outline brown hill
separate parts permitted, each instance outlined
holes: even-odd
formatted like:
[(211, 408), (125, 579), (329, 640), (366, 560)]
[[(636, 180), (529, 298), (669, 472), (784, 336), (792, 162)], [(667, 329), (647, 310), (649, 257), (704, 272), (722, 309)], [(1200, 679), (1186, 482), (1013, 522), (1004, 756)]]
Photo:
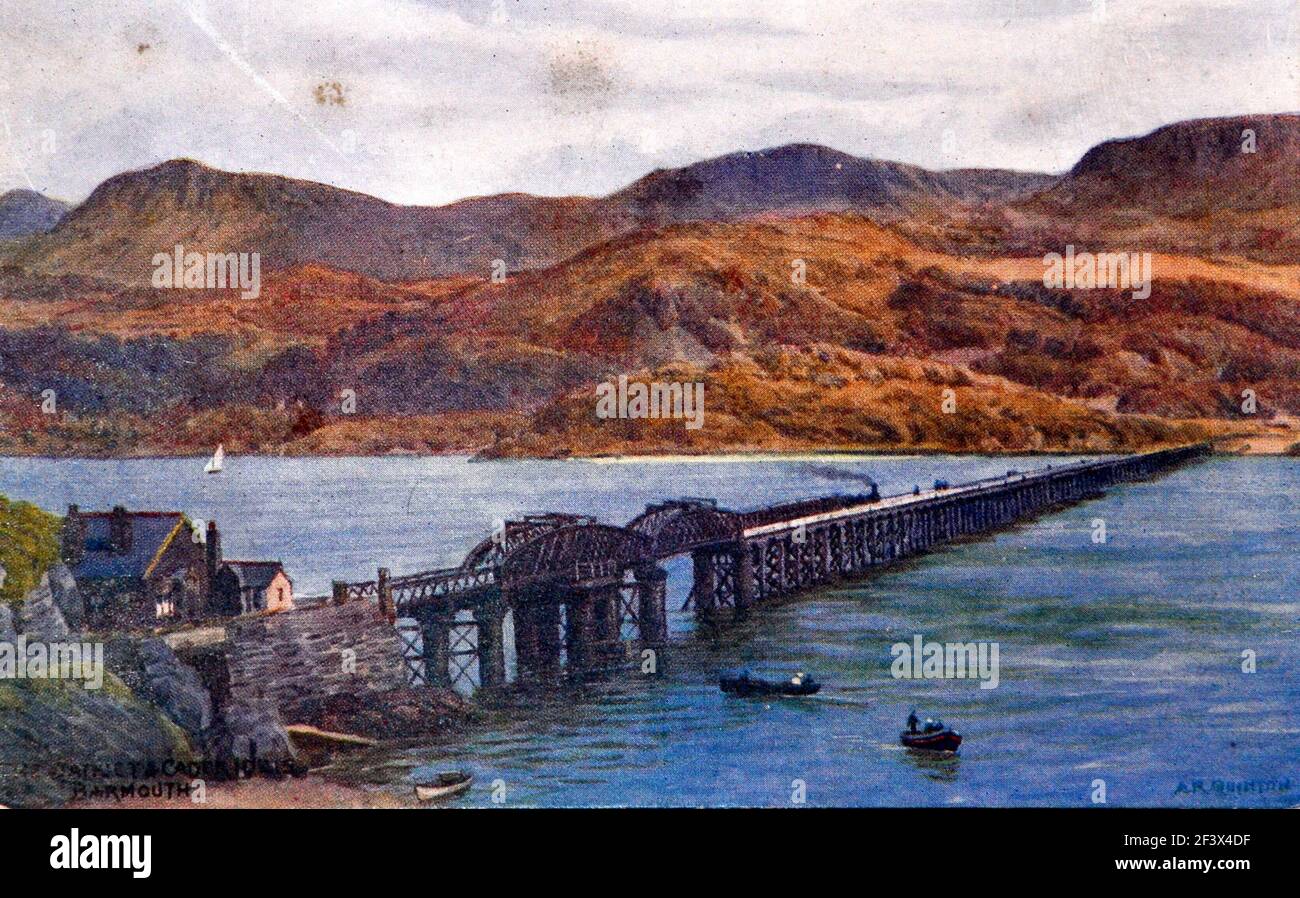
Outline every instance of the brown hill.
[(1078, 215), (1097, 210), (1137, 209), (1165, 216), (1199, 216), (1222, 210), (1257, 211), (1300, 203), (1300, 113), (1193, 120), (1167, 125), (1144, 136), (1104, 142), (1090, 149), (1067, 175), (1036, 195), (1033, 202), (1063, 214)]
[(604, 199), (507, 194), (473, 198), (440, 207), (400, 206), (367, 195), (312, 182), (271, 175), (223, 172), (190, 160), (176, 160), (108, 179), (51, 231), (0, 251), (0, 260), (36, 274), (85, 276), (131, 284), (148, 284), (154, 255), (182, 244), (188, 251), (259, 252), (265, 271), (318, 263), (383, 279), (420, 279), (459, 273), (487, 275), (498, 258), (511, 270), (550, 265), (584, 248), (639, 227), (699, 219), (731, 219), (764, 214), (787, 215), (823, 211), (855, 211), (897, 216), (910, 209), (1014, 196), (1043, 183), (1044, 176), (989, 170), (932, 173), (916, 167), (857, 158), (822, 147), (799, 145), (755, 153), (739, 153), (675, 170), (657, 172)]
[(141, 171), (124, 173), (103, 183), (50, 232), (9, 251), (7, 262), (34, 272), (53, 275), (76, 274), (135, 284), (149, 283), (154, 253), (169, 252), (178, 243), (193, 251), (260, 252), (265, 271), (314, 262), (391, 279), (427, 278), (462, 271), (489, 272), (493, 259), (503, 259), (510, 268), (548, 263), (613, 233), (622, 225), (585, 198), (546, 198), (515, 194), (470, 199), (442, 207), (398, 206), (370, 196), (316, 183), (271, 175), (223, 172), (189, 160), (175, 160)]
[[(904, 225), (917, 240), (953, 251), (993, 254), (1037, 254), (1062, 251), (1066, 243), (1093, 250), (1154, 251), (1210, 256), (1236, 255), (1283, 265), (1300, 257), (1300, 114), (1275, 114), (1185, 121), (1166, 126), (1143, 136), (1105, 142), (1089, 150), (1071, 171), (1037, 193), (1006, 203), (909, 221)], [(1253, 132), (1253, 143), (1247, 143), (1246, 132)]]
[[(498, 383), (512, 380), (503, 362), (510, 359), (549, 390), (679, 362), (707, 368), (743, 358), (759, 360), (790, 347), (830, 345), (861, 352), (955, 363), (1104, 410), (1184, 417), (1238, 417), (1242, 389), (1256, 389), (1262, 413), (1300, 410), (1300, 267), (1208, 262), (1174, 255), (1155, 256), (1152, 296), (1140, 301), (1124, 290), (1051, 290), (1042, 286), (1042, 261), (1032, 258), (987, 260), (938, 254), (859, 216), (818, 216), (795, 220), (685, 225), (618, 238), (546, 270), (519, 273), (502, 285), (471, 283), (417, 314), (392, 316), (364, 326), (364, 338), (336, 340), (335, 353), (369, 382), (404, 383), (402, 395), (416, 395), (436, 386), (422, 381), (419, 360), (457, 358), (470, 370), (495, 369)], [(793, 277), (796, 259), (807, 273), (803, 284)]]
[(655, 171), (608, 198), (645, 226), (694, 221), (729, 221), (764, 215), (796, 216), (822, 212), (853, 212), (885, 218), (897, 217), (925, 207), (948, 207), (958, 204), (1007, 200), (1040, 188), (1053, 181), (1052, 176), (1001, 170), (970, 169), (937, 173), (912, 165), (857, 157), (819, 145), (793, 144), (760, 151), (734, 153), (680, 168)]

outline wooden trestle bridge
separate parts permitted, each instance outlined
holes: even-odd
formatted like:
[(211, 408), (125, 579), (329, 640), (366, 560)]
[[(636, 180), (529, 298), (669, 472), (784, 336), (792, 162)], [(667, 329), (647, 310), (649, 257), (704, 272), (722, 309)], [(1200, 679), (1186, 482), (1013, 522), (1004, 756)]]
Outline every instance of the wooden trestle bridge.
[(382, 567), (375, 581), (333, 584), (333, 602), (372, 601), (392, 620), (414, 619), (421, 638), (407, 643), (421, 654), (410, 666), (424, 682), (446, 687), (463, 680), (488, 689), (506, 684), (505, 616), (511, 614), (519, 678), (544, 678), (613, 666), (667, 641), (666, 572), (660, 562), (677, 555), (692, 554), (694, 581), (688, 602), (698, 617), (741, 616), (757, 603), (823, 584), (860, 577), (871, 568), (921, 553), (946, 542), (991, 530), (1058, 505), (1090, 498), (1115, 483), (1146, 478), (1209, 454), (1208, 443), (1077, 463), (893, 496), (837, 495), (740, 512), (721, 508), (713, 499), (685, 498), (653, 504), (625, 526), (609, 525), (583, 515), (548, 513), (512, 520), (473, 549), (460, 566), (395, 577)]

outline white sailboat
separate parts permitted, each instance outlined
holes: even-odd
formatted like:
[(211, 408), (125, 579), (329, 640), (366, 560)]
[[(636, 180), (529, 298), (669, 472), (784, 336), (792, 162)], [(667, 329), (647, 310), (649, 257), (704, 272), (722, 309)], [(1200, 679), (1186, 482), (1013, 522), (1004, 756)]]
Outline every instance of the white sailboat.
[(219, 473), (223, 470), (224, 454), (223, 444), (219, 444), (212, 458), (205, 467), (204, 472), (207, 474), (212, 474)]

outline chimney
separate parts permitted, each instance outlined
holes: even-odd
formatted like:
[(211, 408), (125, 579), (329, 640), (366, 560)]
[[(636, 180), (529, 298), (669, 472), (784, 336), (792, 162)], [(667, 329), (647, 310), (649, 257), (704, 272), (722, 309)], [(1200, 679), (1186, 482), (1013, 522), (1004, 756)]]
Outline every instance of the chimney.
[(207, 525), (206, 542), (206, 552), (209, 596), (212, 594), (212, 590), (215, 585), (217, 575), (222, 565), (222, 553), (220, 537), (220, 533), (215, 522), (210, 520)]
[(84, 557), (85, 545), (85, 526), (79, 515), (79, 507), (75, 504), (70, 504), (63, 524), (60, 536), (61, 548), (60, 555), (64, 563), (72, 567), (76, 567)]
[(110, 521), (110, 533), (109, 538), (111, 547), (114, 552), (121, 554), (130, 552), (133, 540), (133, 529), (132, 522), (124, 506), (115, 506), (111, 512)]

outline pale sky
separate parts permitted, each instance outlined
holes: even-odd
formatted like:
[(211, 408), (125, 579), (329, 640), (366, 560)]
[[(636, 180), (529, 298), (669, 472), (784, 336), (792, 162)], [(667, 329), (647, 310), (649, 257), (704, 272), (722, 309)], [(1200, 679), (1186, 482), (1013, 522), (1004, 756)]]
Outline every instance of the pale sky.
[(509, 0), (93, 0), (0, 0), (0, 190), (25, 185), (75, 202), (110, 175), (184, 155), (230, 170), (275, 172), (364, 191), (397, 202), (430, 204), (501, 191), (595, 195), (610, 192), (656, 167), (674, 166), (733, 151), (796, 142), (822, 143), (847, 152), (941, 168), (984, 165), (1061, 172), (1094, 143), (1194, 117), (1300, 110), (1300, 2), (1285, 0)]

